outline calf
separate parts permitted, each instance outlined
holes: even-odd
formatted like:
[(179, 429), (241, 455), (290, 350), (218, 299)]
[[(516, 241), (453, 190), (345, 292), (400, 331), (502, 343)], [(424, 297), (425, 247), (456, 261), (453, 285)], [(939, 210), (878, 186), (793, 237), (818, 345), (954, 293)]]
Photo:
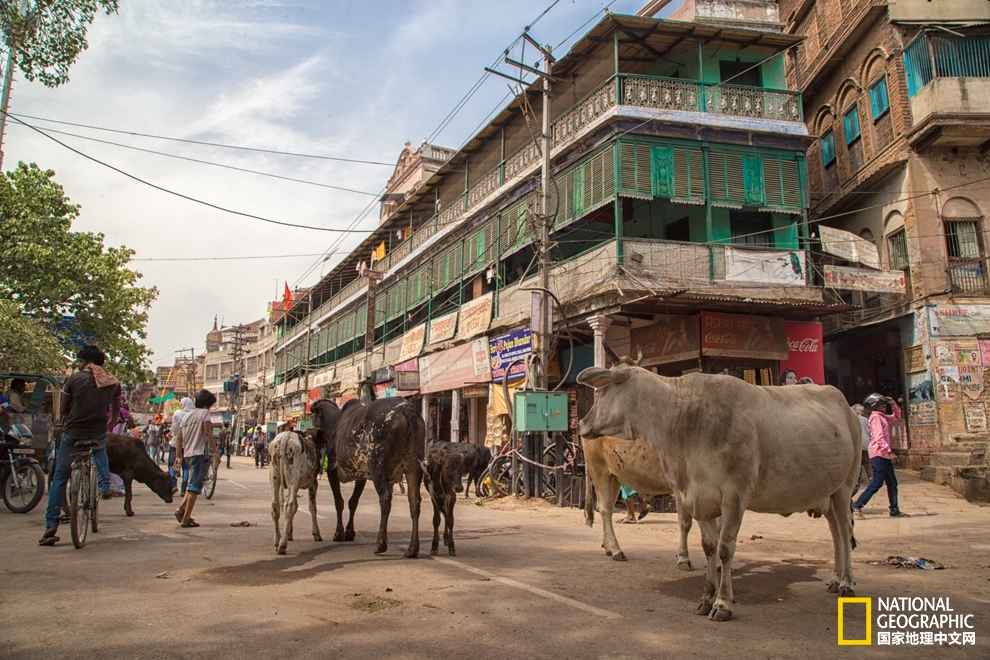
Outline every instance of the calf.
[(125, 486), (125, 494), (124, 509), (127, 516), (134, 516), (131, 506), (132, 496), (132, 482), (135, 480), (146, 485), (166, 503), (171, 503), (173, 498), (173, 489), (171, 478), (167, 472), (162, 471), (148, 454), (143, 443), (136, 438), (108, 433), (106, 446), (109, 459), (110, 471), (121, 477)]
[[(325, 437), (319, 429), (311, 429), (304, 435), (290, 431), (279, 433), (268, 447), (270, 458), (269, 474), (272, 491), (272, 518), (275, 525), (274, 542), (277, 554), (285, 554), (288, 541), (292, 539), (293, 519), (297, 509), (298, 489), (309, 489), (309, 507), (312, 518), (312, 533), (315, 541), (322, 541), (317, 521), (316, 499), (321, 456)], [(280, 532), (280, 516), (284, 513), (286, 520), (285, 535)]]
[(442, 513), (444, 520), (444, 543), (448, 550), (448, 555), (456, 556), (453, 534), (454, 519), (453, 514), (456, 499), (456, 493), (463, 492), (462, 481), (464, 470), (464, 458), (459, 452), (447, 451), (434, 448), (430, 451), (425, 469), (426, 480), (434, 510), (433, 521), (434, 532), (431, 550), (432, 555), (438, 555), (439, 535), (439, 527)]
[(467, 479), (464, 491), (465, 500), (469, 497), (470, 488), (473, 481), (475, 488), (475, 495), (478, 496), (478, 487), (482, 475), (488, 467), (492, 460), (492, 454), (487, 446), (466, 442), (460, 442), (454, 443), (445, 441), (436, 443), (431, 447), (444, 451), (453, 451), (461, 454), (463, 458), (464, 470), (467, 475)]

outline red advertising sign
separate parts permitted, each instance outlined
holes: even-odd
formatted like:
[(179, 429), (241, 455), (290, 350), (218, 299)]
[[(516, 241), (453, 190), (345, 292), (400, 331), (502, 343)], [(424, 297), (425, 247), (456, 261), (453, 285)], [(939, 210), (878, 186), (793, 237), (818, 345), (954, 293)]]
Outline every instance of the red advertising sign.
[(630, 331), (631, 343), (631, 353), (635, 355), (639, 347), (643, 352), (642, 366), (660, 365), (700, 357), (699, 316), (691, 316), (633, 329)]
[(825, 384), (824, 371), (824, 359), (822, 326), (818, 323), (806, 323), (789, 322), (785, 323), (788, 351), (788, 359), (780, 362), (781, 385), (786, 385), (810, 382), (821, 385)]
[(778, 360), (788, 360), (788, 351), (784, 320), (779, 318), (707, 312), (701, 312), (701, 346), (703, 355), (715, 357), (733, 357)]

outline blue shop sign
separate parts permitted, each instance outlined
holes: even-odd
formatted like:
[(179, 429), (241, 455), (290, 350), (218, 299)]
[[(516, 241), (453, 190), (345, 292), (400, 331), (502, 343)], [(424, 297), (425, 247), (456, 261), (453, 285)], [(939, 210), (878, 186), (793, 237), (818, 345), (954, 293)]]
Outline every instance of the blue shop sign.
[[(505, 371), (512, 361), (532, 353), (532, 331), (527, 327), (489, 338), (492, 379), (492, 383), (501, 383), (505, 375)], [(513, 366), (508, 378), (508, 382), (515, 382), (525, 377), (525, 366), (521, 363)]]

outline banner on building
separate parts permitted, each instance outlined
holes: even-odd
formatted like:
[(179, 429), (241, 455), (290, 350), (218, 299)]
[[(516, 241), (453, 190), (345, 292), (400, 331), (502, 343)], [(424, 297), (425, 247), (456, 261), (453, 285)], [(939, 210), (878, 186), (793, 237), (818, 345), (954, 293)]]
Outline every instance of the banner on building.
[(825, 385), (823, 338), (822, 327), (820, 323), (785, 322), (785, 327), (788, 355), (787, 359), (780, 362), (781, 384), (794, 384), (785, 376), (793, 375), (794, 383), (800, 384), (807, 383)]
[(757, 250), (738, 247), (725, 246), (725, 258), (726, 280), (778, 284), (790, 284), (803, 285), (807, 283), (805, 265), (805, 255), (804, 251)]
[(493, 293), (487, 293), (461, 306), (460, 315), (460, 322), (457, 334), (459, 340), (469, 339), (483, 333), (489, 328), (493, 302)]
[(406, 332), (403, 336), (400, 353), (399, 360), (403, 362), (415, 358), (419, 355), (423, 348), (427, 324), (421, 324)]
[(701, 346), (700, 335), (700, 316), (683, 317), (630, 330), (630, 352), (635, 355), (641, 347), (643, 353), (642, 366), (652, 366), (699, 358)]
[(875, 244), (847, 231), (820, 225), (818, 229), (823, 251), (850, 262), (857, 262), (874, 269), (880, 270), (879, 250)]
[(929, 308), (929, 318), (931, 334), (934, 337), (959, 336), (970, 336), (990, 333), (990, 305), (939, 305)]
[(467, 385), (489, 382), (491, 378), (489, 358), (489, 346), (487, 338), (482, 338), (419, 359), (420, 389), (422, 393), (429, 393), (459, 389)]
[(331, 367), (331, 368), (322, 370), (310, 376), (310, 382), (311, 384), (318, 387), (324, 387), (334, 381), (335, 369)]
[[(511, 362), (526, 355), (531, 354), (533, 350), (532, 331), (528, 328), (523, 328), (489, 338), (489, 349), (491, 368), (492, 382), (501, 383)], [(510, 383), (526, 377), (526, 371), (523, 362), (513, 365), (508, 377)]]
[(457, 325), (458, 315), (458, 311), (437, 318), (430, 321), (429, 326), (429, 337), (428, 342), (432, 344), (451, 339), (454, 337)]
[(832, 288), (839, 289), (886, 293), (890, 294), (905, 293), (907, 288), (904, 271), (882, 271), (829, 265), (825, 264), (823, 268), (826, 285)]
[(960, 391), (970, 399), (975, 400), (979, 399), (985, 387), (983, 375), (983, 368), (981, 365), (965, 364), (961, 364), (957, 366), (959, 378)]
[(701, 312), (701, 346), (703, 355), (715, 357), (734, 357), (779, 360), (787, 360), (789, 356), (786, 333), (785, 320), (778, 318), (708, 312)]

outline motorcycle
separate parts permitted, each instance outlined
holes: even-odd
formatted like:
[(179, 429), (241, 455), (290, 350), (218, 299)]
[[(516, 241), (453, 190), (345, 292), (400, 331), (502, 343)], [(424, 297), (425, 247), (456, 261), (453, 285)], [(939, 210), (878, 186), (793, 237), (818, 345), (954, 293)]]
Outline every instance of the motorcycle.
[(33, 435), (29, 427), (22, 424), (13, 424), (10, 429), (4, 432), (0, 447), (0, 480), (4, 505), (13, 513), (28, 513), (40, 503), (45, 491), (45, 477), (40, 463), (32, 457), (34, 450), (32, 444)]

